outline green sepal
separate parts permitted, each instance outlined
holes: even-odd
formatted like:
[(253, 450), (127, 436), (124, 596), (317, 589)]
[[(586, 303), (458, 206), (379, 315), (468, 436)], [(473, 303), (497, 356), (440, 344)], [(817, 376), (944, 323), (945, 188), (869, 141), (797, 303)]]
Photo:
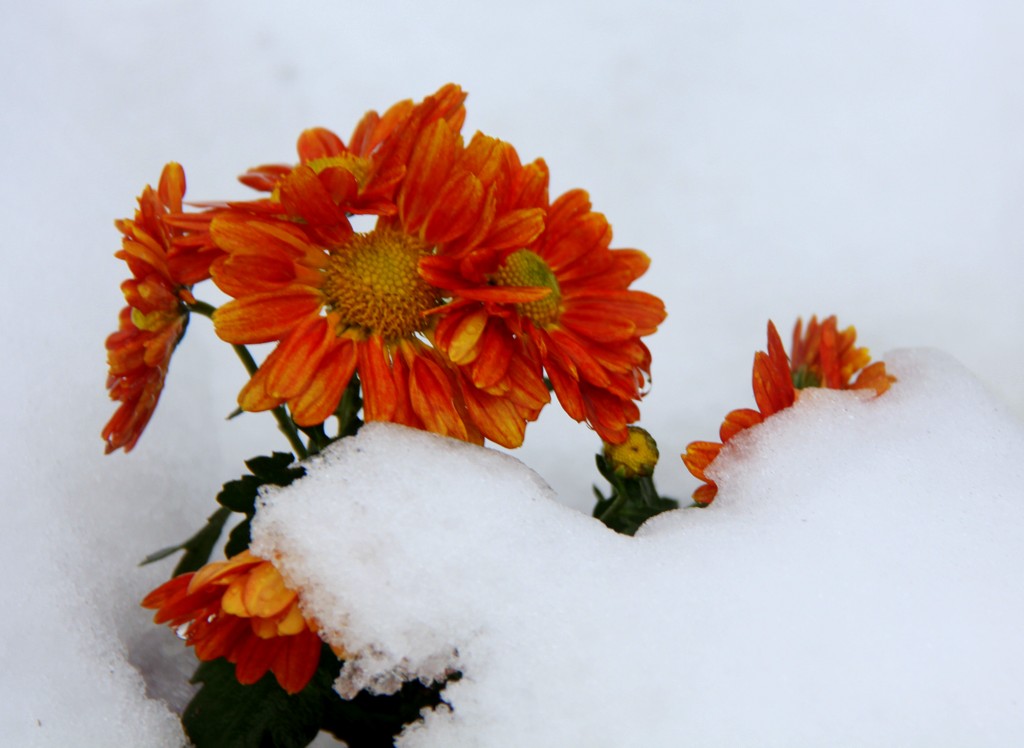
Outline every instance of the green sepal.
[(207, 562), (214, 546), (221, 535), (225, 524), (231, 513), (229, 509), (221, 507), (209, 517), (206, 525), (191, 537), (182, 543), (159, 550), (147, 556), (139, 565), (145, 565), (165, 558), (176, 552), (184, 550), (184, 554), (174, 569), (173, 576), (197, 570)]

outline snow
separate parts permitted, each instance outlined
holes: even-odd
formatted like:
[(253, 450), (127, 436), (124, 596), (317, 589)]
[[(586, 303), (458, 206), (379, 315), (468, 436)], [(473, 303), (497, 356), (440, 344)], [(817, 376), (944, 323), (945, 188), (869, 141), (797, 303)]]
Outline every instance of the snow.
[[(525, 2), (512, 6), (396, 0), (345, 7), (321, 0), (288, 7), (264, 2), (115, 0), (86, 4), (42, 0), (10, 9), (0, 30), (0, 134), (6, 150), (4, 270), (0, 284), (5, 349), (0, 380), (9, 403), (2, 421), (4, 525), (0, 554), (8, 606), (0, 634), (4, 689), (0, 732), (11, 745), (181, 745), (173, 713), (187, 697), (175, 672), (190, 670), (187, 656), (155, 670), (160, 648), (181, 652), (171, 632), (154, 628), (137, 601), (170, 572), (170, 562), (138, 569), (139, 558), (190, 535), (211, 511), (219, 484), (240, 475), (243, 459), (286, 447), (267, 415), (223, 421), (246, 374), (199, 318), (176, 355), (158, 413), (133, 454), (103, 457), (99, 430), (114, 409), (106, 399), (103, 339), (115, 326), (125, 268), (111, 257), (119, 242), (111, 220), (130, 214), (135, 196), (171, 158), (184, 163), (193, 200), (246, 196), (233, 177), (251, 165), (293, 159), (296, 134), (318, 123), (346, 134), (362, 113), (456, 80), (470, 92), (468, 126), (514, 142), (525, 159), (543, 156), (552, 168), (554, 192), (582, 185), (616, 228), (616, 246), (642, 247), (654, 263), (637, 287), (664, 297), (670, 317), (652, 341), (654, 385), (642, 413), (664, 456), (656, 481), (664, 493), (685, 498), (695, 485), (675, 457), (690, 440), (713, 438), (726, 411), (750, 404), (748, 367), (770, 317), (784, 330), (799, 315), (837, 313), (876, 354), (897, 347), (932, 346), (955, 356), (983, 383), (971, 383), (935, 362), (901, 359), (901, 387), (856, 412), (858, 428), (833, 434), (834, 419), (802, 426), (837, 447), (791, 464), (781, 456), (802, 454), (780, 434), (771, 461), (730, 461), (716, 506), (704, 514), (682, 513), (690, 536), (706, 527), (728, 526), (717, 561), (751, 597), (728, 596), (666, 561), (654, 564), (694, 583), (671, 595), (717, 604), (681, 624), (679, 640), (701, 645), (690, 656), (718, 661), (719, 679), (665, 708), (695, 710), (693, 734), (738, 685), (728, 677), (758, 662), (757, 637), (722, 652), (756, 624), (799, 607), (817, 563), (758, 594), (748, 578), (780, 580), (773, 570), (798, 565), (798, 546), (756, 556), (747, 546), (785, 532), (792, 515), (758, 512), (760, 503), (791, 496), (830, 537), (864, 541), (863, 566), (843, 566), (821, 609), (822, 623), (840, 624), (845, 605), (860, 610), (870, 579), (931, 579), (921, 560), (937, 537), (948, 541), (933, 561), (967, 600), (952, 613), (933, 584), (905, 596), (881, 595), (895, 637), (918, 604), (935, 615), (908, 655), (917, 661), (973, 620), (982, 632), (936, 653), (920, 673), (866, 672), (855, 640), (825, 652), (813, 620), (794, 622), (814, 656), (792, 663), (790, 681), (825, 661), (850, 674), (808, 694), (806, 704), (778, 704), (781, 685), (762, 673), (750, 721), (717, 729), (796, 730), (805, 718), (882, 680), (898, 686), (975, 658), (959, 675), (990, 697), (1014, 666), (1012, 639), (978, 611), (1011, 610), (1020, 558), (1000, 557), (1002, 542), (1022, 526), (1011, 510), (1021, 497), (1018, 420), (1024, 413), (1024, 294), (1024, 86), (1024, 11), (1001, 0), (924, 3), (711, 2), (618, 4)], [(588, 510), (597, 438), (550, 407), (515, 454), (554, 487), (564, 505)], [(538, 653), (556, 663), (528, 682), (576, 694), (600, 722), (629, 694), (606, 680), (597, 703), (574, 673), (592, 658), (566, 664), (588, 641), (616, 653), (631, 643), (590, 619)], [(946, 744), (1007, 745), (1014, 725), (994, 719), (1007, 702), (971, 697), (942, 712), (967, 728), (998, 724), (1006, 733), (949, 734)], [(926, 503), (900, 542), (914, 563), (882, 567), (895, 535), (863, 538), (875, 516), (904, 520), (925, 496), (951, 496), (960, 500), (937, 514)], [(538, 498), (554, 524), (580, 523), (578, 541), (652, 550), (680, 519), (664, 518), (630, 544)], [(884, 454), (854, 439), (878, 412), (918, 395), (930, 404), (930, 420), (890, 423), (874, 436), (892, 448)], [(482, 632), (459, 649), (462, 662), (503, 662)], [(926, 388), (931, 371), (957, 381), (963, 406)], [(551, 536), (539, 530), (517, 560), (527, 572)], [(925, 743), (930, 727), (906, 720), (904, 744)], [(875, 715), (850, 713), (849, 736), (870, 728)], [(535, 609), (522, 622), (533, 630), (555, 616)], [(826, 392), (800, 408), (836, 407)], [(621, 588), (622, 571), (608, 569), (609, 589)], [(953, 537), (942, 522), (956, 520), (967, 529)], [(944, 432), (959, 450), (933, 448)], [(462, 701), (466, 720), (483, 692)], [(462, 729), (437, 715), (435, 729)], [(992, 391), (1012, 417), (979, 392)], [(796, 645), (777, 641), (779, 658)], [(988, 586), (971, 587), (987, 568)], [(549, 575), (570, 580), (570, 567)]]
[[(369, 686), (388, 693), (409, 677), (436, 679), (455, 668), (464, 676), (444, 692), (452, 710), (439, 710), (400, 741), (402, 746), (632, 746), (641, 734), (643, 745), (1019, 745), (1024, 738), (1024, 588), (1020, 587), (1024, 428), (985, 394), (971, 375), (945, 355), (916, 349), (887, 356), (900, 383), (874, 401), (852, 392), (810, 391), (791, 409), (737, 440), (715, 467), (721, 493), (710, 509), (678, 509), (647, 524), (636, 538), (619, 537), (592, 519), (567, 509), (537, 475), (512, 457), (401, 427), (376, 423), (312, 462), (307, 478), (267, 493), (256, 516), (254, 551), (275, 560), (334, 643), (353, 654), (337, 684), (341, 693)], [(997, 473), (975, 467), (993, 461), (1003, 466)]]

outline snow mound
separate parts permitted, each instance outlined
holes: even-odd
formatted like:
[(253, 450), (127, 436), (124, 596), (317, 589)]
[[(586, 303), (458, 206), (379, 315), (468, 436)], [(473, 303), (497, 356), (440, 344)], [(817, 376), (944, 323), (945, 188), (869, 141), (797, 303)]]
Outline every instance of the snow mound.
[[(616, 535), (595, 520), (561, 505), (538, 475), (507, 455), (397, 426), (373, 423), (311, 462), (307, 478), (265, 494), (254, 525), (254, 552), (275, 559), (330, 639), (352, 653), (337, 684), (342, 695), (364, 687), (389, 692), (404, 678), (435, 679), (456, 668), (464, 676), (444, 691), (451, 710), (436, 710), (402, 734), (400, 746), (957, 745), (1024, 745), (1024, 586), (1019, 582), (1024, 559), (1024, 427), (997, 404), (967, 371), (942, 353), (915, 349), (884, 357), (899, 383), (874, 400), (852, 392), (804, 391), (794, 407), (731, 442), (714, 467), (719, 497), (709, 509), (682, 509), (654, 518), (633, 539)], [(678, 434), (659, 434), (663, 456), (681, 449), (693, 435), (680, 423)], [(664, 456), (661, 470), (684, 469)], [(582, 491), (597, 474), (579, 477)]]

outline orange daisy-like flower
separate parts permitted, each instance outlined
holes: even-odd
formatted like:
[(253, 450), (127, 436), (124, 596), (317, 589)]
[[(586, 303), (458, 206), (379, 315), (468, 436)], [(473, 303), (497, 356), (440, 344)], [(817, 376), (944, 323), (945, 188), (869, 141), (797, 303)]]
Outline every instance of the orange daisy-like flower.
[(236, 666), (236, 678), (241, 684), (249, 685), (258, 682), (269, 670), (289, 695), (301, 691), (311, 679), (319, 663), (321, 643), (315, 622), (304, 617), (299, 607), (297, 593), (286, 586), (280, 574), (273, 564), (255, 556), (247, 550), (227, 560), (208, 564), (198, 571), (177, 576), (149, 593), (142, 603), (143, 607), (156, 610), (154, 622), (167, 624), (176, 629), (200, 660), (207, 661), (223, 657)]
[[(323, 185), (312, 168), (306, 168), (285, 214), (274, 216), (235, 207), (212, 221), (211, 236), (225, 254), (211, 269), (217, 285), (235, 299), (213, 314), (217, 334), (228, 342), (240, 344), (279, 342), (238, 397), (243, 410), (262, 411), (287, 403), (296, 423), (305, 427), (321, 423), (333, 414), (354, 371), (363, 386), (364, 420), (396, 422), (467, 440), (508, 443), (505, 419), (534, 419), (548, 397), (542, 381), (528, 370), (514, 372), (524, 380), (515, 398), (490, 410), (463, 396), (458, 375), (450, 361), (431, 344), (435, 318), (426, 314), (446, 301), (441, 291), (420, 277), (420, 260), (436, 254), (522, 246), (533, 241), (543, 228), (543, 210), (519, 207), (508, 191), (516, 187), (501, 180), (503, 148), (464, 147), (457, 131), (462, 121), (461, 107), (449, 118), (436, 114), (452, 111), (429, 98), (378, 145), (381, 152), (409, 151), (391, 209), (381, 211), (374, 230), (357, 234), (339, 215), (352, 207), (321, 191)], [(329, 235), (319, 229), (330, 225)]]
[(404, 175), (416, 134), (435, 121), (443, 119), (457, 132), (465, 119), (465, 93), (457, 86), (448, 84), (416, 106), (409, 100), (396, 103), (382, 115), (369, 111), (358, 124), (347, 146), (334, 132), (324, 128), (310, 128), (300, 135), (297, 146), (300, 162), (297, 166), (269, 165), (252, 168), (240, 178), (245, 185), (272, 193), (267, 200), (231, 204), (249, 210), (285, 215), (303, 222), (312, 239), (325, 243), (344, 242), (350, 232), (348, 214), (389, 215), (395, 213), (394, 194)]
[(118, 220), (115, 224), (123, 235), (122, 248), (115, 255), (127, 263), (133, 277), (120, 286), (128, 304), (120, 313), (118, 330), (106, 339), (109, 370), (107, 385), (111, 398), (122, 403), (102, 431), (107, 454), (121, 447), (126, 453), (133, 448), (151, 417), (161, 394), (172, 353), (183, 335), (188, 321), (187, 303), (195, 303), (190, 290), (191, 285), (209, 277), (209, 265), (220, 252), (212, 247), (204, 227), (208, 213), (188, 217), (182, 213), (182, 199), (186, 188), (184, 171), (179, 164), (169, 163), (164, 167), (157, 191), (147, 186), (138, 200), (139, 206), (133, 219)]
[(592, 211), (587, 193), (579, 189), (566, 193), (548, 207), (546, 203), (547, 170), (543, 171), (543, 189), (538, 189), (536, 174), (519, 180), (530, 186), (518, 194), (543, 203), (547, 214), (545, 231), (533, 241), (485, 251), (427, 258), (420, 265), (425, 280), (444, 289), (454, 300), (446, 307), (436, 335), (437, 344), (454, 362), (471, 368), (473, 382), (479, 387), (500, 385), (506, 372), (515, 367), (545, 372), (562, 407), (574, 420), (591, 424), (603, 440), (617, 445), (627, 439), (627, 425), (639, 419), (637, 403), (650, 373), (650, 353), (640, 338), (654, 332), (665, 317), (664, 305), (658, 297), (628, 288), (649, 266), (648, 256), (635, 249), (610, 249), (611, 229), (604, 215)]
[(830, 316), (819, 324), (816, 317), (812, 316), (805, 331), (799, 318), (794, 328), (791, 360), (786, 354), (780, 337), (773, 323), (768, 322), (768, 351), (755, 353), (753, 372), (753, 388), (757, 409), (740, 409), (729, 412), (720, 428), (720, 443), (699, 441), (689, 444), (682, 458), (688, 470), (704, 483), (693, 492), (693, 500), (704, 507), (714, 501), (718, 487), (706, 474), (706, 470), (717, 457), (724, 445), (737, 434), (762, 422), (772, 415), (794, 404), (801, 389), (812, 387), (823, 387), (831, 389), (870, 389), (880, 396), (896, 379), (886, 372), (884, 362), (871, 363), (868, 349), (855, 347), (856, 331), (852, 326), (838, 332), (836, 316)]

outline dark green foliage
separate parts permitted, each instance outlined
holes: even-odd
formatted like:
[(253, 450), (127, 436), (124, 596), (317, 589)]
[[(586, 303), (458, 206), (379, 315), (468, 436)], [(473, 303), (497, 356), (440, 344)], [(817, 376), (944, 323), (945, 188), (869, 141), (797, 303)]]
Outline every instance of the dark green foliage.
[(260, 488), (265, 485), (285, 486), (305, 475), (305, 469), (300, 466), (291, 467), (294, 460), (293, 454), (275, 452), (269, 457), (261, 456), (250, 459), (245, 463), (251, 474), (225, 484), (217, 497), (217, 501), (224, 507), (234, 512), (243, 513), (245, 517), (231, 532), (224, 552), (229, 558), (247, 549), (250, 542), (250, 522), (255, 513), (255, 504)]
[(147, 556), (139, 565), (143, 565), (160, 560), (178, 551), (184, 550), (185, 552), (174, 569), (173, 576), (197, 570), (207, 562), (214, 546), (221, 535), (224, 526), (231, 513), (227, 508), (221, 508), (208, 518), (206, 525), (189, 539), (180, 544), (162, 549)]
[(342, 665), (325, 644), (321, 654), (320, 664), (310, 684), (298, 694), (288, 695), (269, 673), (256, 684), (245, 686), (237, 682), (233, 665), (222, 659), (201, 663), (193, 679), (202, 685), (183, 715), (182, 720), (189, 737), (198, 748), (298, 748), (311, 742), (320, 730), (327, 730), (353, 748), (392, 748), (394, 736), (407, 724), (416, 720), (421, 710), (442, 704), (440, 693), (443, 685), (424, 686), (418, 682), (406, 683), (398, 693), (390, 696), (375, 696), (363, 691), (350, 701), (342, 700), (332, 688)]
[[(435, 708), (443, 704), (441, 693), (445, 684), (436, 684), (425, 686), (417, 681), (406, 682), (396, 694), (387, 696), (377, 696), (364, 691), (348, 702), (334, 694), (334, 699), (328, 702), (322, 727), (347, 743), (350, 748), (392, 748), (395, 736), (407, 725), (418, 720), (421, 711), (428, 708)], [(457, 674), (450, 680), (458, 680)]]
[(189, 737), (197, 748), (211, 747), (230, 748), (297, 748), (308, 745), (316, 736), (324, 709), (322, 692), (310, 687), (295, 695), (288, 695), (277, 683), (273, 675), (269, 673), (250, 687), (239, 684), (235, 677), (235, 666), (222, 658), (200, 664), (192, 681), (203, 684), (182, 715), (182, 723)]
[(250, 459), (245, 463), (251, 474), (225, 484), (216, 498), (221, 508), (208, 518), (206, 525), (186, 541), (154, 552), (141, 561), (141, 565), (158, 561), (179, 551), (186, 551), (173, 571), (173, 576), (197, 570), (208, 562), (213, 549), (221, 535), (231, 513), (245, 514), (245, 518), (230, 531), (225, 553), (229, 557), (248, 549), (250, 538), (250, 522), (255, 513), (255, 501), (261, 487), (265, 485), (286, 486), (306, 473), (301, 466), (290, 467), (295, 460), (292, 454), (275, 452), (269, 457), (261, 456)]
[(254, 457), (245, 463), (251, 474), (225, 484), (217, 497), (217, 502), (232, 511), (242, 513), (250, 516), (255, 513), (255, 500), (262, 485), (286, 486), (306, 473), (302, 466), (290, 467), (294, 460), (293, 454), (274, 452), (270, 457), (264, 456)]
[(339, 430), (337, 438), (341, 438), (355, 435), (364, 423), (357, 415), (362, 406), (362, 399), (360, 395), (360, 386), (358, 374), (354, 374), (348, 385), (335, 413), (339, 422)]
[(597, 467), (602, 476), (611, 484), (612, 492), (607, 499), (596, 486), (594, 490), (597, 500), (592, 516), (600, 520), (611, 529), (622, 534), (632, 536), (647, 519), (665, 511), (678, 508), (680, 503), (676, 500), (659, 496), (650, 476), (627, 478), (615, 473), (602, 454), (597, 454), (596, 459)]

